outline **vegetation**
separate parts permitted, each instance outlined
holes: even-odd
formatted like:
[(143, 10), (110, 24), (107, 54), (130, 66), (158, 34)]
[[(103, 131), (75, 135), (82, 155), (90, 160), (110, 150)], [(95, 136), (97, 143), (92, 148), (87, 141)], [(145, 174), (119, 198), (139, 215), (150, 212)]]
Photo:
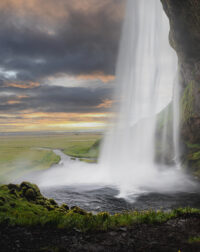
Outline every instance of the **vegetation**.
[[(66, 154), (73, 157), (80, 158), (85, 158), (81, 160), (84, 161), (84, 159), (89, 162), (92, 162), (88, 160), (91, 159), (97, 159), (99, 152), (99, 147), (101, 139), (101, 136), (99, 135), (93, 135), (92, 134), (93, 138), (89, 138), (84, 140), (79, 140), (76, 142), (72, 144), (72, 143), (66, 147), (64, 147), (66, 148), (62, 151)], [(87, 135), (88, 137), (91, 135)]]
[(187, 164), (186, 164), (194, 174), (195, 175), (198, 177), (200, 177), (200, 144), (195, 144), (187, 143), (188, 154), (186, 158)]
[(38, 170), (45, 169), (49, 168), (50, 166), (59, 162), (60, 161), (60, 157), (53, 153), (52, 151), (48, 150), (39, 150), (20, 147), (18, 148), (1, 148), (0, 151), (0, 183), (2, 182), (6, 182), (8, 177), (11, 180), (21, 176), (22, 175), (26, 173)]
[(50, 226), (58, 228), (72, 229), (76, 229), (82, 232), (97, 230), (105, 230), (131, 226), (135, 223), (162, 223), (174, 218), (194, 214), (200, 216), (200, 210), (188, 208), (174, 210), (170, 212), (156, 211), (136, 211), (119, 213), (114, 215), (111, 215), (105, 212), (94, 215), (83, 210), (78, 207), (72, 207), (71, 209), (65, 204), (58, 206), (56, 202), (52, 199), (47, 199), (41, 195), (39, 188), (35, 185), (25, 182), (24, 182), (19, 185), (10, 184), (1, 186), (0, 189), (0, 224), (4, 223), (13, 226), (17, 225), (22, 226)]
[(192, 80), (187, 86), (184, 91), (181, 101), (182, 115), (181, 114), (182, 120), (183, 122), (187, 122), (193, 115), (194, 117), (194, 83)]
[(200, 243), (200, 236), (196, 237), (190, 237), (188, 242), (191, 244), (194, 243)]
[(101, 136), (97, 134), (69, 134), (60, 134), (38, 135), (5, 136), (0, 136), (0, 183), (4, 183), (8, 182), (7, 178), (11, 181), (16, 178), (21, 176), (26, 173), (43, 169), (47, 169), (54, 164), (58, 163), (60, 161), (60, 157), (55, 154), (52, 150), (55, 149), (61, 149), (65, 154), (80, 158), (93, 158), (94, 161), (96, 157), (97, 159), (98, 152), (95, 148), (91, 148), (95, 143)]

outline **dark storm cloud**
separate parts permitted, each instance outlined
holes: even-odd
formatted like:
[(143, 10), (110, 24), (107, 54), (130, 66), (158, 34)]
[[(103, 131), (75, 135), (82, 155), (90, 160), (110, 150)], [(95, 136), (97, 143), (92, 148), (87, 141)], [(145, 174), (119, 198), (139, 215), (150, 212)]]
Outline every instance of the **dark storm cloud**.
[[(62, 16), (52, 16), (38, 7), (33, 6), (40, 2), (36, 1), (32, 1), (33, 11), (28, 7), (23, 12), (23, 6), (13, 7), (14, 1), (7, 1), (12, 4), (6, 6), (6, 0), (0, 11), (0, 58), (0, 67), (6, 71), (17, 71), (17, 80), (33, 81), (37, 81), (50, 75), (64, 73), (76, 75), (79, 74), (90, 74), (96, 71), (102, 72), (105, 74), (113, 74), (114, 72), (120, 33), (121, 28), (123, 7), (124, 0), (102, 0), (101, 4), (98, 0), (60, 0), (56, 1), (48, 0), (49, 4), (49, 14), (52, 8), (55, 12), (62, 12)], [(87, 8), (81, 8), (81, 2), (83, 6), (90, 6)], [(0, 72), (0, 77), (4, 76)]]
[[(26, 90), (17, 88), (10, 87), (6, 88), (0, 88), (0, 92), (8, 92), (7, 96), (0, 97), (0, 113), (12, 113), (14, 114), (22, 112), (25, 110), (30, 110), (33, 112), (58, 112), (81, 113), (100, 112), (104, 112), (108, 110), (102, 106), (98, 107), (101, 104), (106, 100), (111, 99), (112, 88), (111, 84), (108, 88), (105, 84), (105, 86), (100, 88), (83, 88), (79, 87), (75, 88), (71, 87), (65, 87), (43, 86), (37, 87), (30, 90)], [(26, 93), (26, 96), (20, 96), (16, 94), (18, 93), (22, 94), (22, 91)], [(16, 95), (9, 95), (9, 92), (13, 92), (14, 91)]]

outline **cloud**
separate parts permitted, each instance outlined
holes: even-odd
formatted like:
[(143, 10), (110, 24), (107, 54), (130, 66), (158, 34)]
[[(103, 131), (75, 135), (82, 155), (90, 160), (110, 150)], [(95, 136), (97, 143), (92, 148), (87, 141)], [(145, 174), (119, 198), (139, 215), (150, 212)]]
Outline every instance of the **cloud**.
[(115, 80), (115, 76), (113, 75), (106, 75), (101, 72), (94, 72), (94, 73), (86, 75), (79, 75), (78, 74), (77, 79), (82, 80), (100, 80), (104, 83), (107, 83), (112, 81)]
[(44, 0), (0, 0), (0, 54), (1, 58), (0, 65), (0, 129), (22, 129), (26, 123), (31, 130), (33, 125), (41, 126), (49, 121), (55, 126), (53, 122), (60, 123), (66, 118), (63, 125), (68, 122), (75, 123), (86, 123), (91, 121), (98, 124), (104, 122), (112, 104), (112, 95), (115, 77), (115, 67), (124, 11), (125, 0)]
[(0, 49), (1, 61), (0, 66), (8, 71), (12, 71), (16, 72), (16, 79), (19, 81), (37, 81), (50, 75), (65, 73), (73, 75), (87, 75), (97, 71), (109, 75), (113, 75), (115, 70), (115, 65), (123, 15), (124, 0), (60, 0), (56, 1), (50, 0), (45, 1), (33, 0), (29, 1), (21, 0), (3, 0), (0, 5), (0, 20), (1, 24), (0, 31)]
[[(13, 114), (18, 113), (22, 113), (28, 110), (32, 112), (44, 112), (53, 113), (57, 112), (80, 113), (105, 112), (108, 111), (112, 94), (113, 85), (102, 84), (97, 87), (92, 88), (90, 87), (77, 87), (47, 86), (37, 86), (30, 89), (25, 90), (21, 87), (9, 86), (0, 88), (0, 92), (3, 89), (7, 94), (0, 98), (0, 113), (9, 113)], [(14, 88), (14, 94), (12, 93)], [(21, 93), (25, 91), (25, 94)]]
[(23, 89), (32, 88), (40, 86), (41, 85), (37, 82), (23, 82), (25, 83), (21, 82), (16, 83), (18, 82), (14, 83), (5, 83), (4, 86), (7, 87), (13, 87)]

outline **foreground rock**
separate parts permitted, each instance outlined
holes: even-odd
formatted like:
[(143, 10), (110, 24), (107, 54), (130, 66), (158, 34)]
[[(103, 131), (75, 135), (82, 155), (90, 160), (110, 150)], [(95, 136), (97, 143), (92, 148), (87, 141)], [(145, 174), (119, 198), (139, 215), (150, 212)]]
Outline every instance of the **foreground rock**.
[[(30, 207), (32, 203), (34, 206), (39, 206), (49, 211), (54, 210), (60, 211), (63, 212), (67, 212), (70, 208), (66, 205), (59, 206), (53, 199), (48, 199), (43, 196), (40, 191), (37, 185), (29, 183), (30, 182), (23, 182), (19, 185), (11, 184), (1, 186), (0, 189), (0, 193), (4, 191), (5, 197), (0, 197), (0, 205), (4, 205), (8, 207), (8, 205), (13, 205), (13, 207), (18, 206), (16, 205), (23, 201), (26, 202)], [(28, 204), (29, 201), (30, 204)]]

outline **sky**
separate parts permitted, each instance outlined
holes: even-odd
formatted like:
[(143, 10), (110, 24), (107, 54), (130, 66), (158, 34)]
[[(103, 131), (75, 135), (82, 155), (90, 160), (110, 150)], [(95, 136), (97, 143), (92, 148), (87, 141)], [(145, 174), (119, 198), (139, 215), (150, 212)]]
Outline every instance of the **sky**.
[(112, 96), (115, 79), (115, 70), (121, 31), (124, 15), (125, 0), (17, 0), (0, 0), (0, 7), (0, 123), (0, 132), (31, 131), (59, 131), (91, 129), (103, 129), (110, 115), (110, 108), (113, 102)]

